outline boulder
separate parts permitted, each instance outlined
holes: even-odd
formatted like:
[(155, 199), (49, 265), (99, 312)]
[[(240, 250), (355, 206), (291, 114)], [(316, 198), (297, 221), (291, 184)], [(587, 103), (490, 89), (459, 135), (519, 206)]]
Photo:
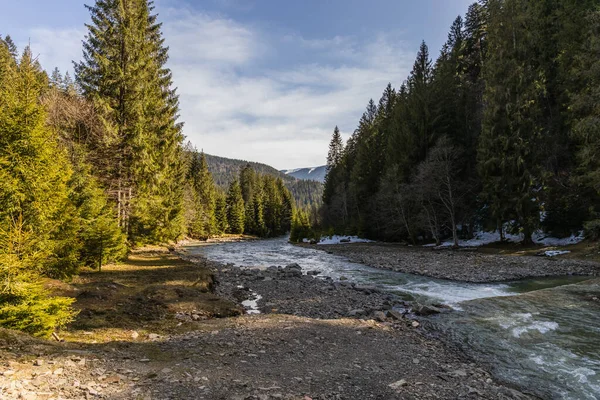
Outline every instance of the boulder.
[(376, 311), (373, 315), (373, 318), (377, 321), (381, 322), (385, 322), (386, 320), (386, 315), (384, 312), (380, 311)]
[(287, 270), (300, 270), (302, 269), (300, 265), (296, 263), (293, 263), (288, 265), (284, 268)]
[(394, 390), (398, 390), (403, 387), (408, 385), (407, 381), (404, 379), (402, 379), (389, 385), (387, 386)]
[(365, 310), (363, 309), (357, 309), (349, 311), (347, 315), (350, 317), (359, 317), (364, 316), (367, 314)]
[(387, 313), (387, 317), (397, 320), (401, 320), (403, 318), (403, 314), (398, 311), (394, 310), (388, 310)]
[(443, 311), (435, 306), (423, 305), (417, 303), (413, 308), (413, 312), (417, 315), (422, 316), (427, 316), (441, 313)]

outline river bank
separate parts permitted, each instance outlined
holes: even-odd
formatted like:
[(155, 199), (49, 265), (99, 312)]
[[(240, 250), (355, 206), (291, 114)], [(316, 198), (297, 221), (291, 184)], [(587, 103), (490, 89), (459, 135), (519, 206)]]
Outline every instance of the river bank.
[[(351, 399), (357, 398), (402, 399), (452, 399), (456, 398), (521, 399), (530, 397), (495, 381), (486, 370), (436, 340), (427, 338), (413, 319), (389, 312), (391, 307), (399, 309), (406, 305), (400, 299), (372, 288), (318, 279), (302, 274), (296, 266), (266, 270), (239, 269), (197, 257), (180, 260), (164, 250), (136, 253), (126, 265), (106, 267), (101, 274), (91, 272), (61, 291), (73, 291), (81, 311), (77, 321), (65, 332), (59, 333), (66, 342), (56, 343), (6, 331), (0, 332), (0, 391), (2, 398), (45, 399), (55, 398), (76, 399), (104, 398), (115, 399)], [(257, 305), (263, 314), (239, 316), (240, 301), (254, 298), (253, 292), (262, 295)]]
[(552, 277), (572, 275), (579, 276), (600, 276), (600, 263), (569, 258), (520, 255), (486, 254), (473, 249), (454, 250), (450, 249), (435, 249), (383, 243), (353, 243), (341, 245), (313, 245), (312, 248), (344, 257), (350, 261), (376, 268), (442, 279), (465, 282), (482, 283), (511, 281), (528, 278), (541, 277)]

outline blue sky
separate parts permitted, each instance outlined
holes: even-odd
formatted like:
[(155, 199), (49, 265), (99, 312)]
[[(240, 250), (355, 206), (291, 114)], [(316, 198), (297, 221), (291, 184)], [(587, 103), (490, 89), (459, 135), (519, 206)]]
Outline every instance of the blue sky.
[[(212, 154), (267, 163), (281, 169), (320, 165), (324, 163), (328, 144), (334, 126), (338, 125), (346, 138), (352, 133), (370, 97), (378, 100), (387, 82), (399, 87), (409, 72), (422, 39), (428, 43), (432, 57), (436, 57), (447, 36), (448, 29), (456, 16), (465, 13), (471, 0), (205, 0), (157, 0), (156, 7), (170, 51), (170, 63), (181, 100), (181, 116), (185, 124), (184, 133), (195, 146)], [(10, 34), (20, 47), (30, 41), (44, 68), (50, 70), (57, 66), (63, 71), (71, 69), (71, 60), (81, 59), (81, 45), (89, 15), (81, 0), (31, 0), (5, 1), (0, 16), (0, 35)]]

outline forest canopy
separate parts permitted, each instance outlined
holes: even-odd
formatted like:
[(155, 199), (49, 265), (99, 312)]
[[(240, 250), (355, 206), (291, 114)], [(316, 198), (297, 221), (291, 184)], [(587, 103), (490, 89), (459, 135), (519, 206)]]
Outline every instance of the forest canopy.
[(344, 144), (336, 126), (329, 148), (328, 167), (321, 213), (324, 226), (340, 233), (357, 234), (374, 239), (440, 242), (442, 238), (451, 237), (456, 246), (460, 237), (470, 238), (476, 230), (495, 230), (523, 234), (525, 244), (531, 242), (533, 233), (540, 230), (559, 237), (567, 236), (584, 228), (590, 237), (597, 238), (600, 233), (598, 164), (600, 137), (599, 81), (600, 77), (600, 12), (597, 1), (546, 0), (534, 1), (508, 0), (486, 0), (471, 5), (464, 18), (459, 16), (451, 25), (447, 40), (436, 60), (432, 60), (426, 43), (422, 43), (409, 76), (397, 89), (388, 84), (378, 103), (371, 100), (349, 140)]

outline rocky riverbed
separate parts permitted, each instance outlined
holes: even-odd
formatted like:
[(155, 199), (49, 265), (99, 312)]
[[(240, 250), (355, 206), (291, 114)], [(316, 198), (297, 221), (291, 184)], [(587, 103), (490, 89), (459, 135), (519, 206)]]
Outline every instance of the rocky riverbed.
[(261, 314), (203, 320), (193, 317), (202, 311), (172, 313), (164, 316), (165, 324), (176, 324), (181, 333), (159, 333), (131, 331), (128, 338), (106, 343), (63, 342), (59, 343), (44, 341), (7, 331), (0, 331), (0, 397), (10, 399), (257, 399), (445, 399), (468, 398), (499, 399), (524, 399), (532, 397), (495, 381), (486, 369), (424, 333), (422, 323), (410, 311), (411, 305), (372, 287), (353, 285), (343, 280), (337, 282), (303, 274), (297, 265), (259, 269), (243, 269), (196, 259), (197, 264), (214, 271), (215, 295), (241, 303), (261, 296), (255, 310)]
[(588, 276), (600, 276), (600, 264), (596, 262), (553, 257), (486, 254), (479, 252), (475, 249), (463, 249), (459, 250), (445, 249), (440, 250), (428, 248), (414, 247), (395, 244), (371, 243), (354, 243), (341, 245), (320, 245), (311, 247), (344, 257), (351, 261), (377, 268), (437, 278), (476, 283), (493, 282), (500, 282), (535, 277), (547, 277), (573, 275)]

